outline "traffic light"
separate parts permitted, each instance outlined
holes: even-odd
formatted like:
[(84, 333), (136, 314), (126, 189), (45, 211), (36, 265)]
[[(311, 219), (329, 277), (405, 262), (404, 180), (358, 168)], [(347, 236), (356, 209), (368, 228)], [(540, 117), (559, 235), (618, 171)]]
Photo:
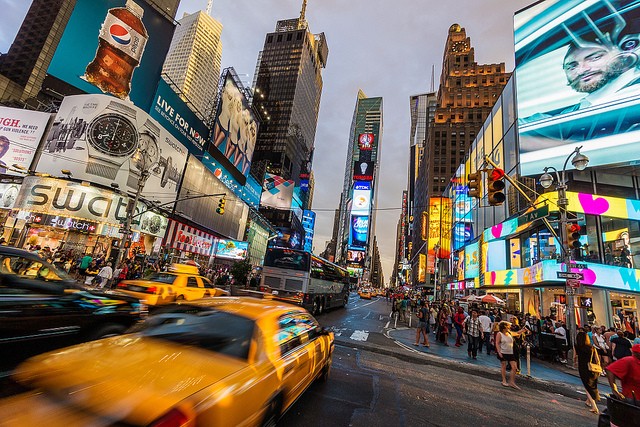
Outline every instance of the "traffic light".
[(478, 172), (471, 173), (467, 175), (468, 195), (475, 198), (480, 199), (481, 195), (481, 180), (482, 178), (481, 171), (476, 171)]
[(225, 206), (225, 199), (223, 198), (219, 200), (218, 208), (216, 209), (216, 213), (223, 215), (224, 214)]
[(581, 247), (580, 238), (580, 232), (581, 228), (579, 224), (575, 223), (571, 223), (566, 225), (567, 239), (567, 244), (570, 249), (576, 249)]
[(487, 185), (487, 198), (489, 205), (494, 206), (498, 206), (503, 204), (506, 199), (504, 192), (505, 186), (505, 174), (503, 170), (498, 168), (488, 170)]

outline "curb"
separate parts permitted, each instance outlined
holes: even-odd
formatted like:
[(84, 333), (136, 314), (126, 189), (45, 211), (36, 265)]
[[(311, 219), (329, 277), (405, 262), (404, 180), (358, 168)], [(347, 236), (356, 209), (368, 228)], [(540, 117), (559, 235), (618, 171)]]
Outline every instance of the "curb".
[[(422, 365), (430, 365), (449, 369), (454, 366), (457, 372), (461, 372), (475, 376), (494, 380), (499, 384), (501, 372), (499, 368), (480, 367), (476, 365), (464, 362), (451, 360), (435, 355), (416, 350), (389, 336), (387, 330), (383, 335), (387, 337), (399, 347), (397, 349), (383, 348), (365, 342), (355, 341), (340, 337), (335, 338), (335, 344), (344, 347), (367, 351), (378, 354), (389, 356), (403, 361), (410, 362)], [(560, 382), (548, 381), (531, 377), (519, 376), (517, 379), (518, 385), (534, 389), (563, 395), (571, 398), (580, 399), (584, 399), (585, 394), (571, 386)], [(404, 349), (406, 352), (399, 350)]]

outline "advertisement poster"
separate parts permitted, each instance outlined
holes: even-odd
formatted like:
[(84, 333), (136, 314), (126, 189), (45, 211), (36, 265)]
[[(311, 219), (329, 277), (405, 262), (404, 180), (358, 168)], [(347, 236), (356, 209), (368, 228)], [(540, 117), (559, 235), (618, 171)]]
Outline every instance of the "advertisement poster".
[(249, 171), (255, 146), (258, 129), (258, 124), (250, 106), (247, 101), (243, 92), (236, 83), (234, 77), (235, 72), (229, 71), (223, 75), (224, 84), (220, 98), (210, 146), (209, 153), (226, 167), (230, 172), (239, 175), (237, 179), (243, 183)]
[[(451, 199), (445, 198), (431, 197), (429, 201), (428, 236), (428, 253), (438, 258), (448, 258), (450, 255), (450, 240), (445, 239), (445, 231), (451, 229), (451, 215), (446, 215), (446, 212), (450, 212), (451, 204)], [(429, 273), (435, 272), (429, 268)], [(435, 249), (438, 244), (438, 248), (437, 254)]]
[(77, 0), (75, 6), (47, 72), (51, 75), (87, 93), (99, 94), (104, 93), (130, 100), (137, 106), (148, 112), (155, 92), (164, 61), (172, 39), (175, 26), (173, 22), (142, 0)]
[(215, 257), (236, 260), (243, 260), (247, 258), (248, 250), (248, 242), (231, 240), (217, 239), (216, 246)]
[(299, 231), (290, 228), (282, 227), (276, 227), (276, 238), (269, 241), (269, 247), (283, 247), (293, 249), (302, 249), (304, 244), (304, 238)]
[(361, 214), (368, 215), (371, 207), (371, 190), (353, 190), (353, 199), (351, 211), (354, 214)]
[(15, 165), (28, 170), (30, 166), (37, 148), (42, 138), (51, 115), (48, 113), (39, 112), (0, 106), (0, 173), (5, 174), (22, 176), (23, 174), (6, 168)]
[(12, 209), (14, 206), (20, 190), (22, 184), (12, 183), (0, 183), (0, 209)]
[(360, 151), (371, 151), (373, 150), (375, 138), (373, 133), (363, 133), (365, 134), (360, 134), (358, 138), (358, 143)]
[(362, 266), (364, 265), (365, 257), (365, 251), (359, 250), (348, 250), (347, 253), (347, 260), (348, 262), (357, 264)]
[(263, 187), (263, 191), (260, 205), (287, 210), (291, 209), (292, 204), (293, 192), (295, 184), (293, 180), (286, 180), (279, 176), (268, 173), (266, 172)]
[(426, 281), (427, 259), (427, 258), (425, 254), (418, 254), (419, 258), (418, 267), (418, 282), (423, 283), (427, 282)]
[[(142, 197), (163, 202), (174, 201), (188, 155), (186, 148), (146, 113), (129, 102), (105, 95), (78, 95), (64, 98), (47, 139), (37, 166), (37, 171), (61, 177), (61, 170), (67, 170), (73, 178), (101, 184), (108, 187), (115, 183), (121, 191), (136, 191), (143, 171), (150, 172), (143, 189)], [(65, 127), (71, 131), (65, 132), (59, 130)]]
[(613, 1), (609, 0), (568, 0), (541, 2), (518, 13), (515, 17), (515, 43), (521, 171), (523, 175), (541, 174), (544, 167), (551, 166), (562, 171), (564, 159), (578, 146), (583, 146), (581, 152), (590, 158), (589, 166), (629, 163), (640, 159), (640, 127), (640, 83), (639, 52), (640, 0)]
[(374, 166), (374, 162), (368, 161), (354, 161), (354, 172), (353, 179), (359, 181), (373, 181)]
[(366, 248), (367, 244), (369, 227), (369, 216), (351, 215), (351, 223), (349, 241), (349, 246), (357, 248)]
[(304, 210), (302, 217), (302, 225), (305, 232), (304, 246), (304, 250), (308, 252), (313, 252), (313, 240), (315, 228), (316, 213), (310, 210)]
[(464, 264), (465, 278), (469, 279), (478, 277), (479, 273), (479, 246), (478, 242), (477, 242), (467, 245), (464, 251)]
[(209, 131), (203, 122), (196, 116), (182, 99), (176, 94), (168, 83), (164, 79), (160, 79), (152, 107), (150, 110), (150, 116), (166, 129), (192, 153), (196, 156), (201, 157), (207, 141), (209, 137)]

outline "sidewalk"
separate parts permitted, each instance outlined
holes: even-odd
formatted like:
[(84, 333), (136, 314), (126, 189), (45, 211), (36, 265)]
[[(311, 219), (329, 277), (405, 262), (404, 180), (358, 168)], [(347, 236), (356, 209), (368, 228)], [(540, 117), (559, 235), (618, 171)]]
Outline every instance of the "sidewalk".
[[(484, 347), (482, 353), (478, 353), (477, 361), (468, 356), (466, 343), (459, 347), (455, 347), (455, 332), (449, 336), (448, 347), (436, 341), (433, 331), (429, 335), (430, 347), (414, 346), (415, 338), (415, 328), (408, 328), (404, 323), (402, 327), (398, 321), (398, 329), (390, 329), (387, 334), (395, 340), (417, 351), (453, 361), (467, 363), (474, 366), (500, 369), (500, 363), (494, 351), (488, 356)], [(565, 365), (543, 361), (531, 356), (530, 362), (531, 378), (549, 382), (559, 382), (585, 393), (584, 389), (577, 370)], [(602, 395), (612, 393), (606, 377), (600, 377), (598, 389)], [(521, 376), (527, 376), (526, 356), (521, 361)]]

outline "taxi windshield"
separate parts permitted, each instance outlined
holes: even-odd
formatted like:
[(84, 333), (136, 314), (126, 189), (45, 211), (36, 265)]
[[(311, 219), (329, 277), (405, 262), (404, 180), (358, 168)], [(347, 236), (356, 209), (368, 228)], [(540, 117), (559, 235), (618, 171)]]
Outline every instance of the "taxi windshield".
[(206, 307), (192, 306), (183, 304), (166, 306), (160, 309), (143, 323), (136, 328), (135, 332), (139, 332), (144, 336), (196, 347), (246, 360), (248, 357), (249, 349), (255, 326), (255, 321), (244, 317)]
[(175, 274), (163, 272), (155, 272), (146, 277), (146, 280), (157, 282), (159, 282), (169, 284), (173, 284), (174, 280), (175, 280), (176, 276)]

